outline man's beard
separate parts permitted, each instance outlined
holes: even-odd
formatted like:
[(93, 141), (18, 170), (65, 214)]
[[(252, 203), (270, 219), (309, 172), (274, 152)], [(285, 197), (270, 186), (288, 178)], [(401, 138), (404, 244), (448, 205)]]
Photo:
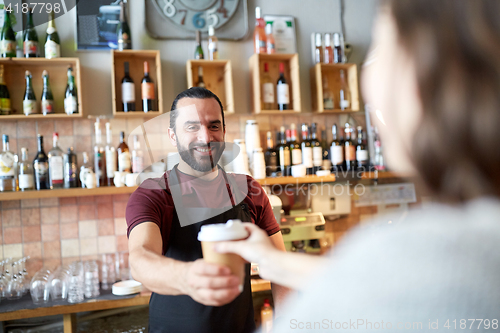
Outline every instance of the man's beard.
[[(213, 170), (216, 166), (221, 157), (223, 152), (225, 148), (225, 142), (211, 142), (207, 144), (191, 143), (188, 148), (184, 147), (177, 138), (178, 146), (178, 151), (180, 156), (182, 160), (186, 163), (193, 169), (200, 172), (207, 172)], [(203, 156), (198, 160), (194, 155), (194, 151), (196, 147), (200, 147), (205, 148), (212, 149), (212, 155)]]

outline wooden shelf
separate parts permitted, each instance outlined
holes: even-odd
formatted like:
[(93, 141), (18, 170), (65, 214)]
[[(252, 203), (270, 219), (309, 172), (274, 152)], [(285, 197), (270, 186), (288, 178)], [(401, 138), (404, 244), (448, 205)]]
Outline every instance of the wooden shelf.
[(415, 176), (411, 174), (405, 174), (387, 171), (372, 171), (370, 172), (366, 172), (362, 173), (361, 179), (379, 179), (398, 178), (412, 178)]
[(71, 119), (82, 118), (81, 114), (74, 114), (68, 115), (64, 113), (52, 113), (54, 114), (49, 114), (45, 115), (41, 114), (32, 114), (27, 116), (25, 115), (17, 115), (19, 114), (11, 115), (0, 115), (0, 121), (3, 120), (32, 120), (49, 119), (53, 120), (58, 119)]
[(114, 187), (102, 187), (90, 189), (82, 188), (63, 189), (32, 191), (0, 192), (0, 201), (18, 200), (25, 199), (49, 198), (56, 197), (71, 197), (92, 196), (101, 195), (124, 194), (128, 194), (133, 192), (138, 186), (130, 187)]
[(327, 176), (319, 176), (313, 175), (301, 177), (294, 177), (290, 176), (284, 177), (268, 178), (256, 180), (263, 186), (266, 185), (278, 185), (297, 184), (312, 183), (335, 182), (335, 175), (332, 174)]
[(251, 288), (252, 292), (256, 292), (265, 291), (271, 290), (271, 282), (267, 280), (261, 279), (252, 279), (250, 280), (251, 284)]
[(147, 112), (139, 111), (127, 112), (119, 111), (114, 114), (114, 118), (116, 119), (135, 118), (152, 118), (163, 114), (158, 111), (151, 111)]

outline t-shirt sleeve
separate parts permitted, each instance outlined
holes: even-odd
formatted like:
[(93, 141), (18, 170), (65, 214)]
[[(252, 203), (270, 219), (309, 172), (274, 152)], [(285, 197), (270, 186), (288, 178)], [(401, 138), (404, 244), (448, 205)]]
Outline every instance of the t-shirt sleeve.
[(255, 224), (267, 232), (268, 235), (270, 236), (280, 231), (280, 227), (273, 213), (271, 205), (266, 193), (262, 187), (256, 180), (249, 176), (247, 176), (248, 186), (249, 191), (248, 196), (251, 207), (252, 212), (254, 216)]

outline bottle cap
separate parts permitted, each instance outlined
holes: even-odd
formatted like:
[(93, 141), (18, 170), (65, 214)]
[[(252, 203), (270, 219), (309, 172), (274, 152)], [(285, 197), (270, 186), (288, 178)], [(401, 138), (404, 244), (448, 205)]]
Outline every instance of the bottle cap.
[(264, 63), (264, 71), (267, 72), (268, 72), (269, 66), (268, 68), (268, 63)]
[(31, 77), (31, 72), (27, 70), (26, 69), (25, 76), (29, 77), (27, 76)]
[(256, 7), (255, 10), (256, 19), (260, 19), (261, 17), (261, 9), (260, 7)]
[(321, 33), (316, 33), (315, 37), (316, 45), (317, 47), (321, 47), (322, 45), (322, 37)]
[(272, 25), (271, 23), (267, 23), (265, 27), (265, 33), (268, 35), (272, 34)]
[(325, 42), (325, 46), (331, 46), (331, 35), (330, 33), (326, 33), (324, 34)]
[(47, 70), (44, 70), (42, 73), (42, 79), (44, 76), (48, 76), (48, 74)]
[(56, 138), (58, 139), (59, 138), (59, 134), (57, 132), (53, 132), (53, 139), (57, 139)]
[(3, 133), (2, 138), (3, 142), (9, 142), (9, 138), (8, 135), (4, 134)]
[(200, 231), (198, 234), (198, 240), (207, 242), (218, 241), (224, 241), (239, 240), (248, 237), (248, 232), (245, 228), (240, 220), (229, 220), (225, 223), (219, 223), (206, 225), (202, 226)]
[(280, 63), (279, 68), (280, 72), (283, 73), (284, 71), (284, 63)]
[(210, 25), (208, 28), (208, 35), (210, 36), (214, 36), (214, 29), (213, 25)]
[(338, 33), (334, 33), (333, 38), (334, 36), (334, 46), (340, 46), (340, 34)]

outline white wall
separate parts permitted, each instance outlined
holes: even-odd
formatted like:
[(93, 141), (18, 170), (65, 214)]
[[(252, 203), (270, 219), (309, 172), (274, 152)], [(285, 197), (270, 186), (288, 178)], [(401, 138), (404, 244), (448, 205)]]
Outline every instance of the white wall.
[[(326, 32), (340, 31), (339, 0), (248, 0), (250, 31), (253, 32), (254, 12), (255, 6), (261, 6), (263, 14), (291, 15), (296, 18), (297, 43), (300, 65), (302, 110), (309, 113), (311, 109), (311, 99), (309, 69), (312, 65), (310, 39), (311, 33), (315, 31)], [(76, 8), (55, 20), (62, 43), (62, 56), (79, 57), (81, 61), (83, 85), (80, 89), (83, 93), (85, 112), (92, 115), (99, 114), (111, 115), (111, 60), (109, 51), (75, 51)], [(168, 40), (155, 40), (148, 36), (145, 27), (145, 0), (129, 0), (129, 20), (132, 32), (133, 49), (157, 49), (161, 51), (162, 66), (164, 111), (169, 110), (172, 101), (176, 94), (187, 88), (185, 69), (186, 60), (192, 58), (194, 51), (194, 41)], [(350, 62), (361, 63), (367, 51), (371, 37), (371, 26), (375, 13), (376, 0), (345, 0), (345, 12), (346, 42), (352, 44), (354, 49)], [(221, 58), (230, 59), (233, 65), (233, 77), (237, 113), (250, 114), (250, 94), (248, 60), (253, 52), (253, 44), (250, 34), (242, 41), (219, 41), (219, 53)], [(37, 28), (40, 37), (45, 36), (46, 25)]]

